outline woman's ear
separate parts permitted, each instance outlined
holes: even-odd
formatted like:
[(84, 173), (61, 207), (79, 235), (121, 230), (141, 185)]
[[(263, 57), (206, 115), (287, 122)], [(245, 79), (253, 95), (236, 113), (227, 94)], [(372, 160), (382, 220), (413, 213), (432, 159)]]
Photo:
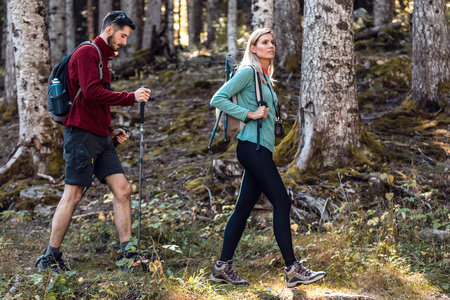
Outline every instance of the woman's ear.
[(253, 54), (256, 54), (256, 49), (254, 48), (257, 48), (253, 45), (251, 45), (250, 49)]

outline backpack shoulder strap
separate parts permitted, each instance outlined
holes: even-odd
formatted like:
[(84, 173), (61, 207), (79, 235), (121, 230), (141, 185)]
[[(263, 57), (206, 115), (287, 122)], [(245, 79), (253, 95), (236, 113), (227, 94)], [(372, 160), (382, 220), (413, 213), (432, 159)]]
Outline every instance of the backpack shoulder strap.
[[(262, 89), (262, 82), (260, 76), (260, 75), (257, 71), (253, 66), (251, 66), (254, 72), (254, 86), (255, 88), (256, 100), (259, 106), (265, 105)], [(262, 127), (262, 119), (258, 119), (257, 132), (257, 145), (256, 150), (260, 150), (260, 131)]]

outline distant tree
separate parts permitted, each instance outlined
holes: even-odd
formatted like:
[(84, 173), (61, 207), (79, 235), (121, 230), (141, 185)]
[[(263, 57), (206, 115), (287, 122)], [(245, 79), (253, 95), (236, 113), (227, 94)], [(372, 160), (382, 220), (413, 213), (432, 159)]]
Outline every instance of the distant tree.
[(87, 21), (88, 39), (93, 41), (96, 35), (95, 32), (96, 28), (94, 24), (95, 24), (94, 9), (94, 0), (87, 0)]
[(207, 39), (205, 43), (205, 48), (209, 48), (211, 44), (215, 41), (216, 37), (216, 28), (213, 26), (218, 22), (219, 16), (219, 10), (218, 8), (219, 4), (219, 0), (207, 0)]
[(251, 9), (252, 15), (252, 30), (259, 28), (273, 28), (274, 19), (273, 18), (274, 4), (274, 0), (252, 0), (252, 5)]
[(311, 0), (305, 0), (304, 23), (301, 75), (302, 77), (299, 110), (300, 138), (299, 149), (295, 162), (301, 171), (306, 170), (313, 158), (315, 167), (328, 167), (346, 165), (352, 156), (352, 150), (359, 147), (361, 129), (357, 97), (354, 55), (353, 24), (353, 1)]
[(373, 5), (374, 18), (374, 22), (375, 26), (378, 26), (388, 24), (392, 22), (394, 9), (394, 0), (374, 0)]
[(75, 47), (75, 33), (74, 12), (74, 5), (73, 0), (65, 0), (66, 16), (65, 20), (66, 34), (66, 43), (67, 53), (71, 53), (72, 51)]
[(428, 0), (415, 0), (413, 14), (413, 57), (412, 80), (412, 99), (416, 101), (420, 109), (427, 109), (431, 111), (436, 111), (440, 109), (438, 98), (438, 84), (446, 80), (450, 81), (450, 31), (445, 0), (436, 0), (432, 1)]
[(301, 15), (300, 2), (297, 0), (274, 0), (274, 30), (276, 38), (276, 63), (280, 69), (285, 69), (288, 61), (300, 67), (301, 50), (302, 38)]
[[(143, 31), (142, 48), (149, 48), (152, 42), (153, 37), (154, 39), (153, 32), (157, 34), (161, 31), (161, 14), (162, 0), (147, 0), (146, 18), (145, 25)], [(173, 0), (172, 1), (172, 11), (173, 9)], [(172, 13), (173, 15), (173, 10)]]
[(16, 81), (16, 73), (15, 68), (14, 53), (12, 41), (11, 22), (11, 18), (9, 10), (7, 8), (5, 17), (6, 31), (3, 35), (3, 44), (5, 47), (5, 77), (4, 81), (5, 87), (5, 95), (3, 105), (5, 108), (9, 108), (12, 106), (16, 106), (16, 96), (17, 92)]
[(17, 97), (20, 125), (18, 145), (10, 160), (0, 168), (0, 185), (13, 177), (15, 172), (29, 176), (38, 173), (47, 173), (51, 171), (50, 158), (54, 155), (56, 143), (61, 142), (62, 138), (58, 130), (51, 128), (53, 124), (48, 115), (46, 99), (47, 89), (46, 83), (50, 72), (50, 64), (49, 43), (46, 36), (45, 9), (44, 0), (30, 0), (26, 1), (8, 1), (8, 9), (11, 14), (11, 29), (17, 75)]
[(200, 37), (203, 30), (203, 0), (190, 0), (188, 3), (188, 24), (189, 44), (197, 46), (200, 44)]
[(172, 56), (171, 57), (175, 56), (175, 46), (174, 41), (175, 37), (174, 26), (174, 14), (173, 9), (174, 11), (174, 5), (173, 0), (166, 0), (167, 24), (167, 40), (169, 51), (169, 56)]
[(233, 57), (237, 59), (238, 54), (237, 41), (237, 0), (229, 0), (228, 2), (227, 25), (227, 37), (228, 53), (232, 54)]
[[(120, 0), (120, 6), (122, 11), (131, 19), (136, 23), (138, 22), (138, 10), (139, 6), (137, 0)], [(128, 54), (132, 54), (136, 52), (139, 48), (140, 38), (138, 33), (133, 31), (127, 39), (126, 51)]]
[(54, 68), (60, 61), (67, 53), (66, 36), (66, 23), (65, 25), (66, 14), (65, 1), (53, 0), (48, 0), (48, 34), (50, 42), (51, 64)]
[(104, 18), (109, 12), (113, 11), (113, 1), (111, 0), (99, 0), (98, 9), (98, 33), (100, 33), (102, 29), (102, 22)]

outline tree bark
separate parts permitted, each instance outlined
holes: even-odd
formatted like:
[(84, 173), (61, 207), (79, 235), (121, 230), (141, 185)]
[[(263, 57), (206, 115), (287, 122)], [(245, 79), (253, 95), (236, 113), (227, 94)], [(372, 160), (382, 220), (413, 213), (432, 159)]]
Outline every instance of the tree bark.
[(66, 16), (65, 1), (62, 2), (57, 0), (49, 0), (48, 19), (48, 34), (50, 42), (51, 62), (52, 67), (56, 66), (67, 53), (66, 36), (66, 26), (65, 22)]
[(301, 14), (300, 4), (298, 0), (274, 0), (274, 30), (276, 38), (277, 49), (276, 50), (276, 63), (280, 69), (286, 69), (286, 65), (289, 60), (289, 64), (294, 64), (298, 67), (301, 62), (301, 45), (302, 41)]
[[(133, 22), (137, 24), (138, 22), (138, 1), (136, 0), (121, 0), (121, 9)], [(138, 49), (139, 43), (140, 38), (137, 33), (132, 31), (130, 35), (127, 39), (127, 44), (125, 50), (127, 54), (131, 54), (135, 53)]]
[(11, 160), (4, 166), (0, 168), (0, 184), (9, 179), (7, 175), (16, 164), (14, 162), (27, 161), (26, 157), (30, 157), (31, 165), (22, 166), (23, 172), (46, 173), (50, 172), (50, 158), (54, 151), (56, 143), (63, 141), (58, 130), (51, 128), (54, 123), (50, 120), (47, 110), (46, 93), (46, 85), (49, 74), (50, 57), (49, 50), (49, 43), (45, 33), (47, 29), (45, 22), (45, 6), (43, 0), (30, 0), (26, 1), (9, 1), (8, 5), (11, 15), (11, 30), (16, 68), (17, 84), (17, 97), (20, 125), (18, 147)]
[(98, 30), (99, 34), (102, 30), (103, 20), (108, 13), (112, 11), (113, 11), (113, 4), (112, 0), (99, 0), (98, 15), (98, 24), (99, 22)]
[(94, 40), (95, 38), (95, 28), (96, 28), (94, 24), (95, 24), (94, 15), (94, 0), (87, 0), (87, 24), (88, 36), (88, 40)]
[[(154, 38), (153, 33), (154, 31), (157, 35), (161, 29), (161, 14), (162, 0), (148, 0), (147, 4), (146, 17), (145, 25), (143, 31), (142, 48), (149, 48)], [(172, 1), (172, 11), (173, 9), (173, 0)], [(173, 15), (173, 10), (172, 13)]]
[(74, 12), (74, 5), (73, 0), (65, 0), (66, 17), (65, 21), (66, 29), (66, 44), (67, 54), (71, 53), (74, 50), (75, 46), (75, 33)]
[(252, 13), (252, 30), (260, 28), (273, 28), (273, 16), (274, 4), (274, 0), (252, 0), (252, 5), (251, 9)]
[(413, 57), (412, 80), (412, 99), (416, 101), (420, 109), (427, 109), (431, 111), (437, 111), (440, 107), (439, 105), (438, 84), (445, 80), (450, 80), (450, 29), (447, 17), (447, 12), (446, 5), (444, 0), (416, 0), (414, 3), (413, 20)]
[(218, 22), (219, 16), (219, 12), (218, 8), (219, 2), (218, 0), (207, 0), (207, 39), (205, 43), (205, 48), (210, 48), (211, 44), (215, 41), (216, 37), (216, 28), (213, 26)]
[(200, 36), (203, 30), (203, 9), (202, 0), (190, 0), (188, 6), (188, 27), (189, 41), (189, 45), (194, 46), (199, 46), (200, 42)]
[(9, 10), (7, 8), (6, 13), (6, 31), (3, 36), (3, 39), (5, 47), (5, 78), (4, 82), (5, 86), (5, 90), (4, 107), (8, 108), (14, 105), (15, 106), (17, 102), (16, 99), (17, 90), (16, 83), (16, 73), (15, 68), (14, 53), (12, 41), (11, 28), (11, 18)]
[(394, 0), (374, 0), (373, 4), (374, 18), (374, 22), (375, 26), (379, 26), (391, 23), (393, 18), (394, 8)]
[(230, 53), (236, 60), (238, 55), (239, 54), (237, 46), (237, 0), (229, 0), (228, 2), (227, 25), (227, 37), (228, 53)]
[(174, 22), (174, 5), (173, 0), (165, 0), (167, 1), (166, 5), (167, 9), (167, 39), (169, 51), (169, 56), (173, 57), (174, 55), (175, 57), (175, 47), (174, 40), (175, 42)]
[(305, 4), (302, 58), (302, 75), (301, 94), (299, 106), (299, 134), (300, 138), (299, 149), (295, 162), (301, 171), (305, 171), (314, 157), (314, 169), (322, 167), (330, 167), (340, 165), (346, 165), (351, 157), (351, 150), (359, 146), (361, 129), (357, 99), (354, 54), (353, 27), (353, 0), (341, 0), (337, 2), (329, 0), (306, 0)]

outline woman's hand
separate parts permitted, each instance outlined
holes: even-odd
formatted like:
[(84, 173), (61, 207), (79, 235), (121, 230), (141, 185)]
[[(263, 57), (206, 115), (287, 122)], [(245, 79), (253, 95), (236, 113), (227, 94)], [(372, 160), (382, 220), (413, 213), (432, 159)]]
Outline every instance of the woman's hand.
[(270, 109), (264, 106), (260, 106), (256, 111), (249, 111), (248, 115), (247, 113), (247, 118), (251, 119), (256, 120), (261, 118), (266, 119), (269, 113)]

